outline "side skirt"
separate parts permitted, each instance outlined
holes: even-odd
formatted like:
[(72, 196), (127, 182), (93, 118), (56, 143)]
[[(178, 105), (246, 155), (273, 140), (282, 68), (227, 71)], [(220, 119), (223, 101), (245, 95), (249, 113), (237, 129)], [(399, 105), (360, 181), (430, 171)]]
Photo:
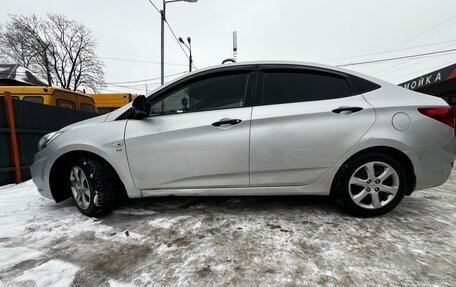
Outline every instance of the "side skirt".
[(318, 191), (306, 188), (305, 186), (282, 186), (280, 187), (257, 187), (235, 188), (215, 188), (205, 189), (201, 188), (197, 189), (166, 189), (144, 190), (141, 191), (143, 197), (166, 196), (266, 196), (289, 195), (329, 195), (329, 190)]

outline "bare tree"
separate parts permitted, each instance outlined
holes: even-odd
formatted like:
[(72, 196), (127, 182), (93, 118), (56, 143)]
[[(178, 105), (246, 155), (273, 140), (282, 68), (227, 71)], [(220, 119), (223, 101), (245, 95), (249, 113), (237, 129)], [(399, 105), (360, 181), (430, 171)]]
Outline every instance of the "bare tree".
[(95, 53), (96, 41), (87, 27), (62, 15), (56, 14), (48, 14), (46, 19), (39, 18), (34, 15), (28, 16), (10, 15), (8, 20), (0, 32), (0, 54), (10, 62), (15, 62), (37, 73), (47, 80), (48, 84), (74, 90), (84, 88), (94, 91), (105, 86), (103, 64)]

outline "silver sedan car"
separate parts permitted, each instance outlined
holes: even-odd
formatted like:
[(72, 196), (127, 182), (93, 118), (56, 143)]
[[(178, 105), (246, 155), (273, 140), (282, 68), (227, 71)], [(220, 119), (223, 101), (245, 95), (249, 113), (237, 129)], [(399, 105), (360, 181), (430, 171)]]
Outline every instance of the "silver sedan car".
[(455, 112), (440, 98), (418, 93), (354, 72), (322, 65), (288, 62), (253, 62), (222, 65), (191, 73), (159, 88), (145, 97), (140, 95), (132, 103), (110, 113), (71, 125), (42, 138), (31, 170), (34, 182), (43, 196), (59, 202), (72, 196), (80, 212), (89, 216), (100, 216), (112, 210), (121, 199), (155, 196), (173, 196), (205, 195), (218, 196), (263, 195), (331, 195), (344, 210), (355, 216), (374, 216), (384, 214), (396, 207), (404, 197), (416, 190), (439, 186), (447, 180), (451, 172), (456, 153)]

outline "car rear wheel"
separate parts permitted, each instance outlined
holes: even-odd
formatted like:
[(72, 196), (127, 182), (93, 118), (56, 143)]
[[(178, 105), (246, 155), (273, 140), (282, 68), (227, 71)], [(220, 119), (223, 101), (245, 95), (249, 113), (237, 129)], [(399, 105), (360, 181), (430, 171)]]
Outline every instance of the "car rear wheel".
[(357, 156), (343, 165), (338, 175), (335, 187), (335, 196), (338, 203), (344, 210), (352, 215), (366, 217), (382, 215), (394, 209), (402, 200), (407, 189), (408, 181), (405, 170), (397, 160), (390, 156), (378, 153), (370, 153)]
[(112, 172), (105, 162), (97, 158), (88, 156), (83, 156), (82, 158), (74, 160), (70, 163), (69, 168), (68, 178), (72, 196), (78, 209), (84, 214), (91, 217), (104, 215), (111, 211), (114, 207), (114, 194), (113, 177)]

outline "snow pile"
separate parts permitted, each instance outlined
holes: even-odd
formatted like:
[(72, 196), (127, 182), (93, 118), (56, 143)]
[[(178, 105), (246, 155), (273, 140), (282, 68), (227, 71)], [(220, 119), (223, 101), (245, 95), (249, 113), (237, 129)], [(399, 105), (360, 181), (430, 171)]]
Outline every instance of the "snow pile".
[(37, 287), (53, 287), (70, 286), (73, 282), (75, 275), (79, 270), (80, 268), (69, 263), (58, 260), (51, 260), (47, 262), (24, 272), (23, 274), (15, 279), (16, 282), (23, 284), (22, 280), (23, 281), (31, 281), (35, 283)]

